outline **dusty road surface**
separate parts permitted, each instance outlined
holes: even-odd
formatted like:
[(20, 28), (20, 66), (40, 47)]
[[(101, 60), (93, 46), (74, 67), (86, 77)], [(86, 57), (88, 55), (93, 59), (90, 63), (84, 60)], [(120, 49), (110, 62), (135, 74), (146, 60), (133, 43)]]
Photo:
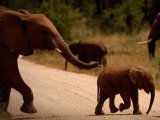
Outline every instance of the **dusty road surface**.
[[(150, 96), (142, 91), (140, 91), (140, 108), (144, 115), (132, 115), (132, 107), (124, 112), (118, 112), (114, 114), (111, 114), (108, 108), (108, 101), (106, 101), (103, 109), (107, 115), (101, 116), (95, 116), (94, 113), (95, 107), (97, 103), (96, 100), (96, 90), (97, 92), (96, 81), (97, 77), (69, 72), (67, 72), (34, 64), (24, 60), (20, 59), (19, 62), (19, 68), (22, 76), (26, 83), (32, 88), (34, 96), (34, 103), (39, 113), (33, 114), (28, 114), (22, 113), (19, 109), (23, 103), (22, 96), (16, 91), (12, 89), (10, 102), (8, 110), (11, 114), (9, 119), (18, 120), (35, 120), (39, 119), (44, 120), (119, 120), (160, 120), (160, 93), (156, 92), (155, 102), (154, 103), (151, 111), (149, 115), (146, 115), (145, 112), (147, 111), (149, 104)], [(119, 96), (116, 96), (116, 106), (118, 106), (122, 100)], [(0, 118), (0, 120), (3, 119), (5, 118)]]

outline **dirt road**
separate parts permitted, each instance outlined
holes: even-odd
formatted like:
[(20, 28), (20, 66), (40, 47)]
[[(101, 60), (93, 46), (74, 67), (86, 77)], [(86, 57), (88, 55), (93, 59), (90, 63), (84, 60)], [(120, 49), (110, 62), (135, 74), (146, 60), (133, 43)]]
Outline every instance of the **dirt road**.
[[(11, 113), (11, 119), (19, 120), (24, 119), (30, 119), (28, 120), (36, 119), (47, 120), (45, 119), (56, 120), (118, 120), (116, 119), (125, 120), (156, 120), (160, 119), (160, 93), (156, 92), (155, 102), (154, 103), (151, 111), (149, 115), (146, 115), (145, 112), (147, 111), (149, 104), (150, 96), (142, 91), (140, 91), (140, 108), (144, 115), (132, 115), (132, 106), (130, 109), (123, 112), (122, 113), (118, 112), (114, 114), (111, 114), (108, 108), (108, 101), (105, 102), (104, 109), (106, 115), (102, 116), (95, 116), (94, 113), (95, 107), (97, 103), (96, 100), (96, 90), (97, 92), (96, 83), (96, 77), (83, 74), (80, 74), (49, 68), (39, 65), (34, 64), (24, 60), (19, 59), (19, 68), (22, 76), (26, 83), (32, 88), (34, 96), (34, 103), (39, 113), (33, 114), (28, 114), (22, 113), (19, 109), (23, 102), (22, 97), (18, 92), (12, 89), (10, 102), (8, 111)], [(116, 106), (118, 106), (122, 100), (118, 95), (116, 98)]]

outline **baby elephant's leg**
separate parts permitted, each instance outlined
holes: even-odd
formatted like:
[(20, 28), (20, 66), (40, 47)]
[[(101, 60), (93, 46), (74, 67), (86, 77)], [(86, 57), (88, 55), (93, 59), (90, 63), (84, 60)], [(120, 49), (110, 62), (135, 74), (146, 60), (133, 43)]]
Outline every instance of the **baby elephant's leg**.
[(138, 96), (138, 89), (136, 88), (135, 87), (131, 95), (131, 99), (133, 104), (133, 110), (134, 108), (133, 113), (134, 114), (142, 114), (140, 110), (139, 109)]
[(122, 98), (124, 102), (124, 105), (122, 102), (119, 107), (119, 108), (121, 112), (126, 109), (128, 109), (131, 105), (130, 99), (130, 95), (125, 93), (120, 93), (120, 95)]
[(114, 95), (110, 97), (109, 101), (109, 105), (111, 113), (114, 113), (118, 111), (119, 109), (115, 107), (114, 101), (115, 97), (115, 95)]
[(108, 97), (106, 95), (101, 89), (100, 92), (100, 98), (97, 105), (95, 109), (95, 114), (98, 115), (104, 115), (105, 114), (102, 109), (104, 102)]

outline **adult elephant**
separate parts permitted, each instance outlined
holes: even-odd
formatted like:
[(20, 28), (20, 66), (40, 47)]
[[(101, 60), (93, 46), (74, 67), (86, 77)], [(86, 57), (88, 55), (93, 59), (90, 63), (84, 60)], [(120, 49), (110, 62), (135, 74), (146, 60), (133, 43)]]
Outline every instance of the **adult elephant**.
[[(97, 82), (97, 98), (98, 103), (95, 110), (95, 114), (98, 115), (104, 114), (104, 112), (102, 110), (103, 105), (105, 100), (109, 98), (109, 103), (110, 111), (113, 113), (117, 112), (119, 110), (122, 112), (123, 110), (128, 109), (131, 105), (131, 101), (129, 100), (132, 100), (133, 106), (133, 114), (141, 114), (141, 112), (139, 108), (138, 95), (138, 89), (142, 90), (143, 88), (146, 93), (151, 93), (151, 95), (150, 104), (148, 109), (147, 114), (149, 113), (153, 104), (154, 99), (155, 95), (155, 88), (152, 75), (148, 72), (140, 68), (136, 67), (126, 67), (122, 68), (108, 68), (103, 71), (99, 76)], [(124, 102), (119, 105), (119, 109), (118, 108), (117, 109), (114, 103), (115, 96), (116, 94), (120, 94), (121, 98), (122, 97), (123, 101)]]
[[(78, 59), (84, 62), (88, 63), (92, 61), (95, 61), (99, 63), (100, 65), (103, 64), (103, 66), (106, 66), (107, 62), (106, 56), (107, 54), (107, 50), (106, 46), (99, 42), (99, 43), (88, 42), (87, 40), (87, 42), (83, 42), (79, 41), (78, 43), (74, 43), (69, 46), (69, 47), (73, 54), (78, 56)], [(67, 65), (68, 61), (66, 60), (65, 66), (65, 70), (67, 70)]]
[(0, 59), (1, 57), (0, 66), (0, 111), (7, 111), (7, 108), (9, 103), (9, 99), (11, 88), (13, 88), (22, 94), (24, 102), (21, 108), (20, 108), (22, 112), (29, 113), (36, 113), (37, 111), (33, 104), (33, 96), (32, 91), (28, 85), (26, 85), (21, 76), (18, 69), (17, 59), (19, 55), (23, 55), (25, 56), (32, 55), (34, 49), (45, 49), (52, 50), (56, 49), (62, 56), (74, 65), (81, 68), (88, 69), (96, 67), (98, 65), (97, 63), (89, 64), (83, 62), (77, 59), (76, 58), (72, 53), (69, 48), (67, 43), (64, 40), (60, 34), (50, 20), (43, 14), (34, 14), (23, 12), (19, 12), (7, 9), (3, 10), (0, 10)]
[(149, 57), (150, 59), (154, 57), (155, 57), (155, 53), (156, 41), (160, 39), (160, 13), (158, 14), (157, 15), (152, 26), (149, 34), (148, 39), (147, 41), (139, 42), (137, 43), (142, 44), (147, 44), (148, 42), (148, 49)]

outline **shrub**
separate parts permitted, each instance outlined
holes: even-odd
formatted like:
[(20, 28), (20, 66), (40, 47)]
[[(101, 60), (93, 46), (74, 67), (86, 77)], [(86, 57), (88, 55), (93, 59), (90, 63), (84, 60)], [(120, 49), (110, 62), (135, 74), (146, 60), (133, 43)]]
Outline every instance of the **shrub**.
[(56, 0), (47, 0), (49, 1), (44, 1), (41, 6), (39, 11), (43, 12), (44, 13), (53, 21), (55, 25), (58, 30), (66, 40), (70, 40), (72, 39), (71, 32), (72, 26), (74, 22), (79, 16), (78, 12), (73, 10), (70, 6), (65, 4), (65, 2), (61, 2)]

